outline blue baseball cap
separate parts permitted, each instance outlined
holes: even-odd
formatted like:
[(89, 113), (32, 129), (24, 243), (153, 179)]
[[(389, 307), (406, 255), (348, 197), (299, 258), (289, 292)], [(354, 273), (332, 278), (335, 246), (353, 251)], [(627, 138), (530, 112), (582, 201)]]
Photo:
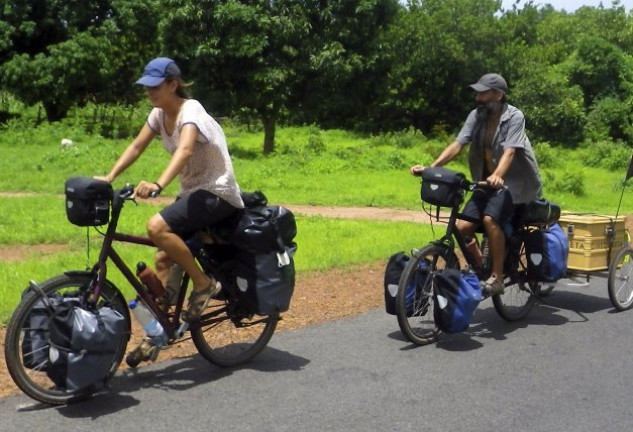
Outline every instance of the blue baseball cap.
[(142, 77), (134, 83), (137, 84), (149, 87), (155, 87), (160, 85), (165, 79), (181, 77), (181, 71), (172, 59), (164, 57), (160, 57), (152, 60), (145, 66)]

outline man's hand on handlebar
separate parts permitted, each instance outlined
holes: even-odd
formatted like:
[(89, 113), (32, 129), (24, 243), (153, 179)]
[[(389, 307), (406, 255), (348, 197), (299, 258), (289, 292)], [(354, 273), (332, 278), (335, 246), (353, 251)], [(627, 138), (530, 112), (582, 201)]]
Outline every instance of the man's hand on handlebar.
[(151, 182), (141, 181), (136, 187), (135, 191), (135, 195), (140, 198), (144, 199), (157, 197), (161, 190), (160, 186), (155, 183)]
[(487, 184), (492, 187), (496, 189), (500, 189), (504, 187), (504, 182), (503, 178), (494, 174), (493, 174), (489, 176), (488, 176), (486, 180)]

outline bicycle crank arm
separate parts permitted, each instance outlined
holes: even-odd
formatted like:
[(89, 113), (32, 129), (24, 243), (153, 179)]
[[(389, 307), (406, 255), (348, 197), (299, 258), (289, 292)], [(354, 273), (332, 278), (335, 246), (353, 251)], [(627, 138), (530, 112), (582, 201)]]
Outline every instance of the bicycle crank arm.
[(176, 333), (176, 337), (178, 338), (182, 338), (188, 329), (189, 325), (190, 324), (186, 322), (182, 322), (178, 329)]

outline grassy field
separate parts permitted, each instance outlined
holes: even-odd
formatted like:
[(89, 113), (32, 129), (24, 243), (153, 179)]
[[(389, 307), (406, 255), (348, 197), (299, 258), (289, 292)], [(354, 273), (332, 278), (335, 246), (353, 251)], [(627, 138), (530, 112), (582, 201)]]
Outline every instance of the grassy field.
[[(420, 209), (419, 180), (408, 175), (408, 167), (416, 163), (429, 163), (449, 141), (448, 137), (431, 139), (413, 131), (377, 136), (366, 136), (343, 131), (323, 131), (313, 127), (281, 128), (277, 134), (277, 151), (268, 157), (261, 156), (262, 132), (224, 124), (239, 183), (244, 190), (263, 190), (273, 204), (301, 204), (343, 206), (367, 206), (409, 209)], [(105, 174), (129, 141), (98, 138), (62, 124), (55, 127), (48, 125), (26, 131), (5, 130), (0, 136), (1, 161), (0, 191), (21, 194), (0, 199), (0, 247), (46, 243), (66, 243), (68, 251), (50, 256), (33, 255), (24, 261), (0, 263), (0, 323), (5, 320), (17, 303), (22, 290), (30, 279), (41, 281), (68, 269), (84, 269), (88, 264), (86, 253), (86, 230), (68, 224), (64, 213), (63, 184), (68, 177)], [(429, 228), (410, 223), (327, 219), (301, 216), (297, 219), (299, 248), (296, 258), (297, 271), (325, 269), (387, 258), (393, 252), (421, 245), (432, 237)], [(602, 142), (597, 150), (588, 144), (575, 150), (559, 150), (542, 143), (535, 145), (545, 181), (545, 196), (569, 211), (615, 214), (622, 190), (622, 184), (630, 158), (630, 151), (620, 145), (605, 146)], [(136, 164), (114, 182), (114, 186), (156, 179), (168, 161), (160, 143), (156, 141)], [(149, 216), (158, 208), (142, 203), (139, 207), (127, 206), (120, 227), (127, 232), (141, 234)], [(145, 248), (124, 246), (120, 251), (132, 265), (138, 260), (151, 261), (152, 252)], [(633, 200), (627, 187), (620, 214), (633, 213)], [(90, 236), (92, 260), (96, 258), (99, 236), (94, 234)], [(127, 295), (131, 295), (116, 271), (109, 274)], [(464, 156), (450, 168), (467, 172)], [(61, 138), (73, 139), (74, 145), (63, 150), (59, 145)], [(179, 185), (173, 183), (165, 190), (164, 195), (174, 196)]]

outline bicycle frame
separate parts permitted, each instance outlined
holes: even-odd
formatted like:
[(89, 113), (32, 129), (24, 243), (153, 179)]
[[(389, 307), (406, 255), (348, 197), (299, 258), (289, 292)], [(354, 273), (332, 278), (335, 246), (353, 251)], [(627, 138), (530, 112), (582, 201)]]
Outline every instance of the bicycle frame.
[(464, 220), (469, 221), (469, 218), (459, 212), (459, 206), (454, 206), (451, 210), (445, 233), (442, 237), (434, 242), (435, 243), (442, 244), (448, 246), (450, 250), (454, 250), (456, 242), (466, 261), (475, 271), (480, 277), (485, 269), (475, 260), (475, 258), (466, 245), (466, 239), (457, 228), (457, 220)]

